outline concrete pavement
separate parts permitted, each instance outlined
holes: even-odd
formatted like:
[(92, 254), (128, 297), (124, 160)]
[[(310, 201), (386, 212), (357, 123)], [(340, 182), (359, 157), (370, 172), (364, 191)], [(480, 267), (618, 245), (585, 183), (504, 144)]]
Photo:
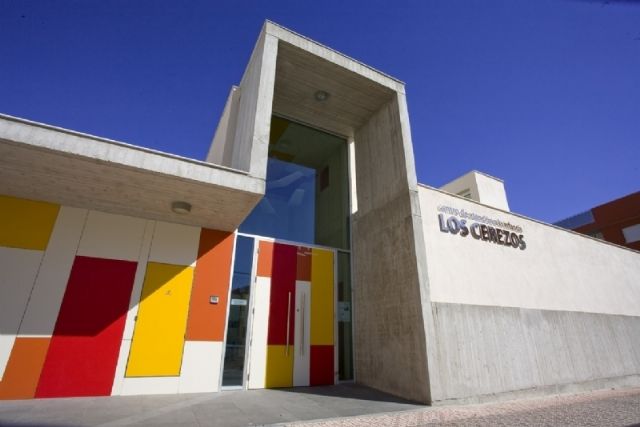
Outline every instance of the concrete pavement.
[(368, 388), (351, 384), (344, 384), (339, 386), (272, 390), (233, 391), (211, 394), (57, 399), (0, 402), (0, 426), (60, 427), (65, 426), (199, 426), (250, 426), (268, 424), (314, 427), (427, 426), (640, 426), (640, 388), (601, 391), (473, 405), (455, 405), (427, 407), (402, 400)]
[(65, 426), (183, 426), (187, 427), (210, 426), (248, 426), (358, 415), (421, 408), (425, 407), (371, 389), (353, 384), (342, 384), (338, 386), (269, 390), (231, 391), (218, 393), (146, 396), (129, 396), (29, 400), (21, 401), (0, 401), (0, 426), (60, 427)]
[(640, 388), (632, 389), (608, 390), (568, 395), (562, 395), (502, 402), (460, 406), (454, 405), (419, 409), (400, 412), (286, 424), (302, 427), (344, 427), (401, 426), (424, 427), (428, 426), (455, 427), (533, 426), (593, 427), (640, 426)]

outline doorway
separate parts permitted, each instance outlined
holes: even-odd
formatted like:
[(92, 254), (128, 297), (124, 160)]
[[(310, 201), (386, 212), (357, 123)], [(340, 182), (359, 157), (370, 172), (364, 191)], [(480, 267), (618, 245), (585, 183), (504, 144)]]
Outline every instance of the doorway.
[[(231, 299), (222, 385), (226, 388), (233, 386), (252, 389), (323, 385), (335, 384), (337, 380), (336, 258), (336, 250), (267, 239), (238, 236), (238, 244), (247, 246), (237, 249), (234, 263), (237, 271), (242, 270), (241, 265), (253, 265), (253, 273), (249, 278), (250, 287), (242, 295), (250, 296), (246, 305), (233, 306), (235, 289), (247, 288), (246, 276), (240, 281), (240, 273), (235, 272)], [(244, 342), (241, 338), (243, 324), (245, 333)]]

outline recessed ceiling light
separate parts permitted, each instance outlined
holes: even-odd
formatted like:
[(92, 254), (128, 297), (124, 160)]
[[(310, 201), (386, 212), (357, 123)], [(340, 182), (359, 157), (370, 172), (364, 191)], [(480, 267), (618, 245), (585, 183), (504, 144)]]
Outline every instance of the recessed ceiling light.
[(181, 214), (186, 214), (190, 213), (192, 207), (191, 204), (183, 201), (173, 201), (171, 205), (171, 209), (174, 213)]
[(314, 93), (314, 99), (315, 97), (316, 101), (323, 102), (327, 100), (329, 98), (330, 94), (328, 92), (321, 90), (319, 90)]

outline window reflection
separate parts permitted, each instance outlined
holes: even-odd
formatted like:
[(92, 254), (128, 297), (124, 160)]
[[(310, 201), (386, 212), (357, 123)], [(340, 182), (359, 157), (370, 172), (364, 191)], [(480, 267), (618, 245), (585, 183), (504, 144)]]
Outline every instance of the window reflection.
[(240, 231), (299, 242), (314, 243), (315, 213), (315, 187), (316, 173), (314, 169), (269, 157), (268, 161), (266, 194), (251, 214), (240, 227)]
[(242, 232), (297, 242), (316, 244), (345, 249), (349, 249), (349, 203), (347, 145), (344, 139), (274, 116), (272, 124), (267, 172), (266, 195), (238, 229)]

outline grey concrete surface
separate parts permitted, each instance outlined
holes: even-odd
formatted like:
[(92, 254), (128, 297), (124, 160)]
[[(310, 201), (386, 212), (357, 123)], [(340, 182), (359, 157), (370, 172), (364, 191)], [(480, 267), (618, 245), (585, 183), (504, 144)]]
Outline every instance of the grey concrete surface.
[(248, 426), (357, 415), (422, 408), (424, 407), (356, 384), (344, 384), (335, 386), (272, 390), (230, 391), (204, 394), (118, 397), (51, 399), (43, 399), (19, 401), (0, 401), (0, 426), (48, 426), (52, 427), (73, 426), (100, 426), (104, 427), (123, 426)]
[[(51, 202), (73, 207), (99, 210), (106, 212), (229, 231), (234, 231), (263, 196), (265, 190), (264, 175), (251, 177), (245, 172), (89, 135), (0, 114), (0, 194)], [(189, 215), (181, 215), (171, 211), (171, 203), (177, 200), (185, 201), (193, 205)]]
[(524, 393), (551, 392), (599, 388), (605, 386), (640, 385), (640, 317), (574, 312), (457, 304), (433, 303), (433, 313), (436, 326), (438, 359), (438, 370), (442, 379), (442, 391), (434, 400), (468, 399), (465, 401), (482, 401), (484, 396), (494, 400), (496, 394), (510, 392)]
[(353, 218), (352, 247), (354, 289), (354, 332), (355, 370), (359, 382), (396, 395), (426, 403), (430, 401), (429, 380), (425, 321), (431, 318), (426, 279), (426, 265), (416, 181), (408, 123), (403, 123), (406, 106), (404, 96), (399, 95), (372, 116), (368, 123), (357, 131), (355, 136), (356, 182), (358, 210)]
[(556, 396), (535, 399), (517, 400), (508, 402), (477, 405), (439, 407), (392, 413), (284, 424), (311, 427), (353, 427), (398, 426), (424, 427), (431, 426), (472, 426), (483, 427), (506, 426), (532, 426), (603, 427), (640, 426), (640, 388), (625, 390), (607, 390), (581, 394)]

